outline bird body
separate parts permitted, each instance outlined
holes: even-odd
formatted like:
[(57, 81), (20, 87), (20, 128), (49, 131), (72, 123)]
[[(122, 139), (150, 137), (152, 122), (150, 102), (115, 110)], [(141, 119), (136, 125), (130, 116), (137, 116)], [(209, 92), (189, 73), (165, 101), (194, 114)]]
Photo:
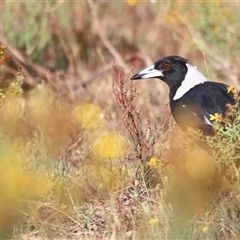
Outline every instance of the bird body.
[(214, 133), (212, 126), (213, 122), (209, 116), (216, 113), (221, 114), (224, 116), (227, 110), (227, 104), (234, 104), (235, 100), (232, 93), (228, 93), (228, 85), (221, 83), (209, 81), (203, 74), (198, 71), (196, 67), (189, 64), (187, 60), (178, 56), (168, 56), (157, 61), (151, 66), (134, 75), (131, 80), (150, 78), (158, 78), (165, 82), (169, 87), (169, 95), (171, 112), (173, 117), (182, 130), (186, 131), (189, 127), (196, 130), (200, 130), (205, 136), (212, 136)]

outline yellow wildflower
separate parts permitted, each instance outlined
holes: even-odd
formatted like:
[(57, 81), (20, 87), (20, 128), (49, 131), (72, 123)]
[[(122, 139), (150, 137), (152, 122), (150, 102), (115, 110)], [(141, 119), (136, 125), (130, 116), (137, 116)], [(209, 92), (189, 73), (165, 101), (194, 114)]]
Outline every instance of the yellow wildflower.
[(148, 221), (150, 224), (158, 224), (159, 223), (159, 219), (156, 217), (152, 218)]
[(203, 233), (204, 232), (207, 232), (208, 231), (208, 227), (206, 226), (202, 228)]
[(227, 89), (227, 93), (231, 93), (235, 94), (237, 91), (237, 89), (233, 86), (229, 86)]
[(211, 122), (212, 121), (218, 121), (218, 122), (222, 121), (222, 115), (217, 113), (213, 114), (214, 115), (210, 114), (209, 114)]
[(153, 157), (149, 160), (148, 165), (152, 166), (156, 166), (159, 162), (161, 160), (157, 159), (159, 158)]
[(106, 132), (108, 133), (104, 133), (100, 134), (94, 142), (93, 144), (93, 148), (97, 155), (103, 158), (116, 158), (121, 157), (126, 153), (127, 149), (127, 142), (125, 138), (121, 135), (113, 132)]
[(80, 123), (83, 128), (88, 129), (93, 129), (99, 126), (104, 116), (103, 113), (102, 109), (96, 104), (92, 103), (83, 103), (75, 108), (74, 112), (74, 116), (77, 122)]
[(131, 6), (131, 7), (136, 5), (137, 4), (137, 0), (126, 0), (129, 6)]

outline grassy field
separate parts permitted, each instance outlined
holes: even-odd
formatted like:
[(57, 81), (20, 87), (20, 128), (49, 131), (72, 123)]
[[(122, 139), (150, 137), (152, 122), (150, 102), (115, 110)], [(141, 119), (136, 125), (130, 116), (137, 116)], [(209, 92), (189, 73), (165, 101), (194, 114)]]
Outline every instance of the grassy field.
[[(154, 80), (129, 82), (130, 76), (165, 55), (179, 55), (186, 58), (212, 80), (226, 83), (240, 88), (240, 44), (240, 3), (220, 1), (213, 2), (155, 1), (47, 1), (37, 2), (19, 2), (1, 1), (0, 45), (0, 117), (0, 239), (36, 240), (45, 239), (183, 239), (240, 239), (240, 189), (239, 181), (240, 123), (238, 106), (232, 106), (226, 119), (216, 119), (216, 136), (207, 140), (208, 150), (193, 143), (200, 136), (194, 132), (191, 139), (177, 127), (170, 114), (168, 102), (168, 89), (162, 81)], [(229, 124), (229, 131), (223, 131), (222, 122)]]

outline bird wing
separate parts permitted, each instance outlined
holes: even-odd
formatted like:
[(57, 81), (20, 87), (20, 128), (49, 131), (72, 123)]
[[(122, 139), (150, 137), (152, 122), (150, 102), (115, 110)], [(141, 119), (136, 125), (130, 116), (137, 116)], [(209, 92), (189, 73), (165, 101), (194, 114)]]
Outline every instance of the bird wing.
[(198, 85), (193, 88), (188, 92), (181, 98), (176, 101), (170, 102), (172, 113), (174, 118), (180, 127), (184, 130), (186, 130), (190, 127), (194, 129), (198, 129), (203, 132), (204, 135), (213, 135), (212, 122), (210, 119), (210, 114), (220, 113), (224, 115), (227, 109), (226, 103), (231, 103), (232, 105), (235, 101), (231, 93), (230, 95), (227, 91), (228, 86), (224, 84), (220, 83), (210, 82), (206, 82), (206, 83)]

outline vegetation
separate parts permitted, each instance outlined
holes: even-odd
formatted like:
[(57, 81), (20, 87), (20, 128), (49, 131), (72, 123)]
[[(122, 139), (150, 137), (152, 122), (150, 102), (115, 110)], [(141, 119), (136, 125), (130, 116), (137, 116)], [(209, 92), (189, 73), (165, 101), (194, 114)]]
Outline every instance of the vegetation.
[[(89, 0), (85, 2), (55, 1), (42, 1), (38, 3), (1, 1), (0, 56), (0, 175), (0, 239), (212, 239), (240, 239), (239, 143), (240, 139), (239, 105), (229, 106), (227, 116), (213, 115), (216, 136), (203, 140), (201, 134), (192, 132), (182, 133), (174, 123), (169, 112), (167, 87), (160, 81), (129, 82), (130, 76), (139, 69), (150, 64), (160, 57), (173, 54), (185, 57), (198, 66), (209, 77), (217, 81), (224, 81), (239, 88), (239, 26), (239, 3), (219, 2), (150, 2), (132, 1), (99, 3)], [(228, 90), (239, 101), (235, 88), (231, 86)], [(203, 144), (194, 144), (201, 140)]]

